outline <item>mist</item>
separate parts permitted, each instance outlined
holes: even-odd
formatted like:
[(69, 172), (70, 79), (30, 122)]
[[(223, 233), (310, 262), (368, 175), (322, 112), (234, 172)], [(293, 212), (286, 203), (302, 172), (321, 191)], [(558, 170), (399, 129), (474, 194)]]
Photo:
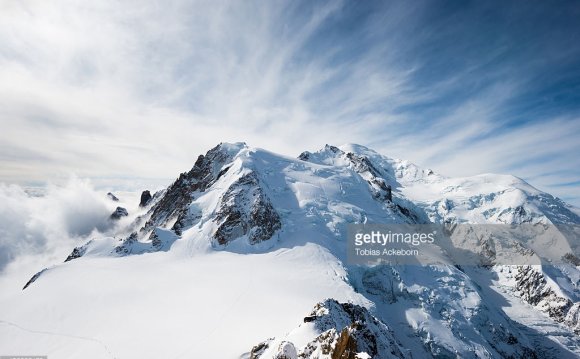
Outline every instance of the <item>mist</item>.
[(105, 192), (96, 190), (90, 181), (73, 177), (64, 185), (59, 186), (50, 184), (40, 193), (32, 192), (18, 185), (7, 185), (0, 182), (0, 274), (13, 262), (23, 256), (34, 256), (36, 262), (64, 255), (90, 238), (107, 235), (117, 224), (108, 218), (118, 204), (107, 197)]

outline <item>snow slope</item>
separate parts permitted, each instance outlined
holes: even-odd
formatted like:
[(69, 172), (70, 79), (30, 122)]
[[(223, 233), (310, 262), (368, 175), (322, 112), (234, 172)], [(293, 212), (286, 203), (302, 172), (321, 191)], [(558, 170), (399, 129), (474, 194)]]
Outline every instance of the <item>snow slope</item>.
[[(360, 145), (327, 146), (315, 153), (303, 152), (297, 160), (238, 143), (220, 145), (199, 157), (192, 169), (180, 175), (172, 185), (155, 196), (141, 215), (123, 221), (114, 237), (96, 238), (73, 251), (66, 261), (44, 271), (22, 292), (25, 280), (2, 279), (0, 299), (0, 348), (2, 352), (47, 354), (58, 358), (90, 357), (94, 358), (181, 357), (226, 358), (325, 357), (435, 357), (492, 358), (575, 357), (580, 354), (576, 312), (580, 271), (574, 264), (544, 264), (533, 267), (514, 266), (513, 275), (499, 275), (506, 266), (464, 268), (451, 261), (429, 266), (351, 266), (346, 263), (346, 226), (355, 223), (398, 223), (575, 225), (580, 219), (568, 205), (513, 176), (489, 175), (452, 179), (403, 161), (388, 158)], [(532, 324), (514, 308), (527, 306), (536, 313)], [(543, 328), (559, 331), (547, 340), (540, 340)], [(477, 253), (479, 246), (463, 239), (462, 247)], [(563, 239), (567, 252), (576, 248)], [(534, 243), (522, 242), (532, 250)]]

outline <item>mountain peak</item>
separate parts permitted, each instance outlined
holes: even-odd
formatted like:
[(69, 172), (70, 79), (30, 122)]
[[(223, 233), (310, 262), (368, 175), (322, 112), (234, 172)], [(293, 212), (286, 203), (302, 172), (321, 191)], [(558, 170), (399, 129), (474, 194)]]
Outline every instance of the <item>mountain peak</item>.
[(235, 142), (231, 143), (227, 142), (222, 142), (219, 144), (214, 148), (218, 148), (226, 153), (233, 156), (238, 153), (242, 150), (248, 148), (248, 145), (244, 142)]
[[(231, 327), (235, 322), (244, 326), (249, 322), (260, 323), (261, 333), (234, 348), (240, 352), (250, 350), (248, 358), (317, 358), (498, 357), (533, 358), (533, 348), (520, 328), (507, 319), (496, 297), (502, 293), (485, 290), (496, 276), (485, 268), (460, 267), (446, 251), (454, 246), (463, 254), (471, 254), (501, 268), (495, 257), (503, 247), (538, 253), (534, 242), (497, 236), (495, 231), (473, 232), (476, 236), (461, 236), (460, 228), (474, 229), (469, 224), (540, 224), (540, 230), (550, 223), (580, 223), (580, 219), (561, 202), (511, 176), (485, 175), (461, 178), (446, 178), (405, 161), (390, 159), (364, 146), (350, 144), (339, 146), (328, 145), (316, 152), (303, 152), (298, 160), (238, 143), (221, 143), (199, 157), (190, 171), (182, 173), (167, 189), (153, 194), (131, 223), (109, 238), (96, 238), (73, 250), (63, 265), (37, 273), (24, 287), (43, 279), (26, 291), (45, 290), (58, 278), (74, 276), (74, 270), (88, 274), (95, 257), (113, 267), (130, 271), (153, 273), (146, 280), (163, 280), (176, 276), (170, 292), (178, 298), (183, 291), (194, 293), (192, 302), (211, 297), (204, 305), (189, 306), (183, 312), (207, 315), (209, 326), (214, 313), (232, 305), (242, 306), (251, 315), (240, 320), (236, 318), (219, 328), (238, 337), (246, 335), (246, 327)], [(394, 265), (360, 266), (347, 262), (348, 226), (360, 224), (436, 224), (455, 230), (449, 244), (437, 243), (438, 265)], [(568, 261), (561, 267), (508, 268), (496, 277), (521, 294), (521, 299), (579, 332), (578, 269), (568, 263), (579, 263), (579, 257), (559, 242), (550, 241), (558, 256), (568, 254)], [(316, 302), (320, 302), (301, 324), (294, 321)], [(174, 270), (173, 263), (182, 261), (187, 270)], [(217, 283), (223, 283), (220, 291), (204, 290)], [(232, 355), (194, 355), (194, 357), (240, 357)], [(279, 333), (300, 324), (285, 336)], [(277, 337), (254, 345), (276, 333)], [(549, 323), (543, 312), (540, 323)], [(240, 286), (240, 292), (227, 292)], [(157, 254), (136, 256), (150, 252)]]

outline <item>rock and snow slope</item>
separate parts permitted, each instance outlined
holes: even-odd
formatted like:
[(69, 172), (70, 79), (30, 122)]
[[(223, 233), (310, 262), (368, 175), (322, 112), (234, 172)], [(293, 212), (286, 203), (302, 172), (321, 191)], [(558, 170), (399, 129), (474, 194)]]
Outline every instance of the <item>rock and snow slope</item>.
[[(346, 225), (354, 223), (403, 223), (572, 225), (580, 223), (580, 219), (566, 204), (512, 176), (487, 175), (450, 179), (401, 160), (393, 160), (359, 145), (328, 146), (315, 153), (303, 152), (296, 160), (238, 143), (221, 144), (196, 160), (194, 167), (148, 201), (141, 216), (113, 238), (96, 238), (72, 251), (66, 262), (39, 273), (23, 292), (11, 292), (0, 297), (0, 348), (12, 353), (33, 351), (55, 357), (134, 358), (140, 357), (269, 358), (510, 358), (575, 357), (580, 354), (580, 339), (577, 335), (580, 273), (573, 255), (568, 262), (558, 265), (462, 267), (450, 262), (427, 266), (349, 266), (346, 262)], [(462, 248), (488, 255), (490, 246), (505, 243), (488, 237), (478, 239), (488, 247), (482, 252), (481, 243), (461, 242)], [(535, 313), (534, 326), (524, 320), (529, 309)], [(537, 243), (521, 243), (534, 249)]]

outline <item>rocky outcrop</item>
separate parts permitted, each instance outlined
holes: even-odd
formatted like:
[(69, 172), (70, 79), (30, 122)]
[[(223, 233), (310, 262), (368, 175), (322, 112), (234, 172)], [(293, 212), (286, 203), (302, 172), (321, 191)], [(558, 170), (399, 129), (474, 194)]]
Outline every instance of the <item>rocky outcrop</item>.
[(111, 200), (115, 202), (118, 202), (119, 200), (112, 192), (108, 192), (107, 195), (107, 197)]
[(320, 163), (317, 157), (321, 153), (326, 153), (335, 158), (339, 158), (347, 163), (350, 168), (361, 176), (366, 181), (373, 196), (377, 201), (384, 202), (391, 211), (401, 214), (408, 218), (408, 222), (413, 223), (421, 223), (420, 216), (414, 211), (410, 209), (409, 203), (401, 198), (394, 200), (391, 183), (396, 183), (396, 180), (388, 175), (386, 169), (382, 168), (374, 163), (368, 156), (351, 152), (346, 152), (335, 146), (326, 144), (323, 150), (314, 154), (307, 151), (301, 153), (298, 157), (300, 160), (309, 162)]
[(149, 190), (144, 190), (141, 195), (140, 200), (139, 206), (142, 207), (146, 207), (150, 202), (152, 198), (152, 196)]
[(297, 158), (303, 161), (309, 161), (311, 156), (311, 153), (307, 151), (303, 151)]
[(256, 345), (251, 349), (249, 358), (252, 359), (256, 359), (260, 358), (269, 347), (274, 338), (270, 338)]
[(139, 254), (163, 251), (168, 251), (173, 243), (178, 239), (177, 235), (173, 232), (166, 229), (157, 228), (152, 231), (147, 240), (143, 241), (139, 241), (137, 233), (133, 233), (122, 241), (119, 245), (115, 246), (112, 252), (113, 253), (118, 256), (124, 256), (134, 254)]
[(580, 334), (580, 302), (577, 302), (572, 305), (568, 311), (564, 320), (564, 323), (570, 327), (572, 329), (573, 329), (576, 334)]
[(133, 233), (126, 238), (127, 239), (122, 240), (121, 244), (115, 247), (114, 250), (115, 253), (122, 256), (125, 255), (131, 254), (133, 252), (133, 248), (136, 243), (138, 243), (138, 240), (137, 233)]
[(215, 221), (219, 225), (213, 237), (219, 245), (225, 245), (239, 237), (247, 236), (249, 244), (255, 244), (270, 239), (277, 230), (281, 229), (281, 221), (280, 217), (273, 207), (269, 199), (260, 186), (257, 176), (254, 172), (249, 172), (243, 176), (231, 186), (222, 197), (220, 207), (216, 214)]
[(38, 279), (42, 274), (48, 270), (48, 268), (45, 268), (43, 269), (32, 276), (30, 280), (23, 286), (22, 290), (26, 289), (28, 287)]
[(188, 227), (192, 222), (187, 210), (191, 202), (194, 200), (196, 192), (203, 192), (228, 171), (229, 168), (224, 166), (231, 162), (235, 154), (225, 148), (223, 144), (221, 144), (208, 151), (206, 155), (200, 155), (196, 161), (192, 169), (188, 172), (180, 174), (176, 181), (169, 187), (161, 198), (151, 210), (151, 216), (141, 231), (141, 233), (149, 232), (156, 227), (165, 227), (170, 226), (174, 230), (176, 234), (181, 235), (182, 230)]
[(68, 262), (75, 259), (82, 257), (86, 252), (88, 247), (91, 245), (92, 241), (88, 241), (88, 242), (81, 246), (77, 247), (75, 247), (71, 253), (67, 257), (64, 262)]
[[(545, 275), (531, 266), (519, 266), (518, 271), (515, 277), (516, 281), (516, 289), (519, 293), (520, 297), (525, 301), (545, 312), (554, 319), (559, 322), (564, 322), (567, 317), (567, 314), (571, 308), (573, 303), (569, 299), (558, 296), (548, 284)], [(569, 320), (572, 321), (573, 317)]]
[(389, 202), (393, 202), (392, 193), (392, 189), (391, 187), (382, 176), (379, 170), (371, 161), (368, 157), (349, 152), (344, 155), (350, 162), (352, 168), (366, 179), (373, 194), (373, 197), (380, 201)]
[(302, 330), (306, 333), (314, 332), (319, 334), (302, 347), (296, 347), (296, 344), (286, 339), (270, 339), (255, 346), (251, 352), (251, 358), (258, 359), (287, 358), (353, 359), (372, 358), (408, 358), (407, 354), (401, 349), (399, 344), (394, 338), (393, 334), (387, 326), (369, 313), (366, 308), (350, 303), (340, 303), (332, 298), (316, 305), (305, 321), (296, 331)]
[(117, 207), (115, 211), (110, 215), (110, 218), (113, 220), (118, 220), (129, 215), (128, 211), (125, 208), (121, 207)]

